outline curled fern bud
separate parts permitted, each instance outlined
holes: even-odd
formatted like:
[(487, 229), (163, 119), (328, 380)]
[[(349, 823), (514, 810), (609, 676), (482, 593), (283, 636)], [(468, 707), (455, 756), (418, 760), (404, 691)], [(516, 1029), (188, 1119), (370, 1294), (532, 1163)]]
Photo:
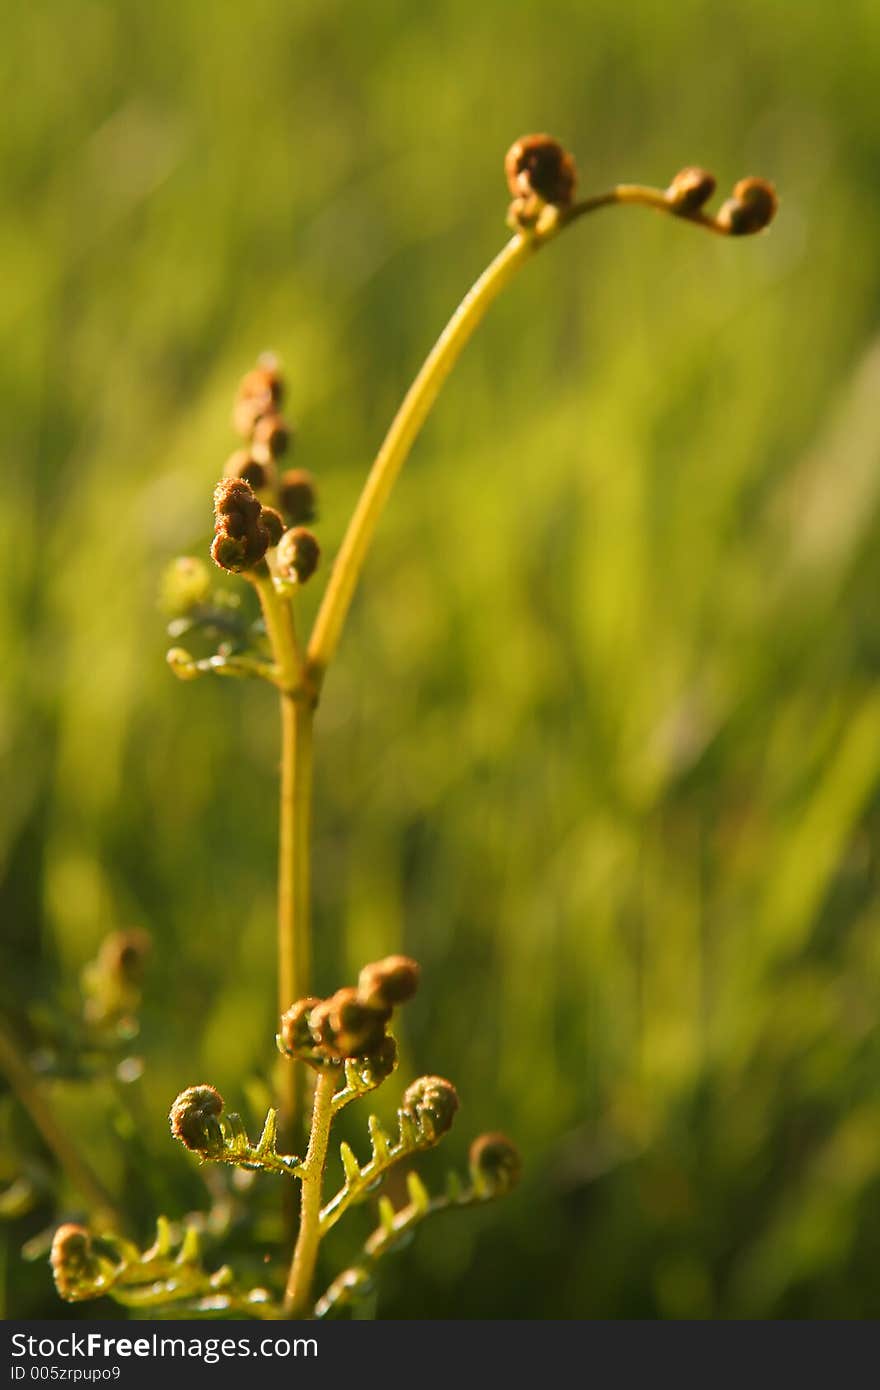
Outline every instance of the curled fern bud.
[(512, 1189), (519, 1181), (522, 1170), (522, 1161), (518, 1149), (504, 1134), (496, 1132), (481, 1135), (471, 1143), (469, 1154), (469, 1164), (472, 1181), (478, 1193), (486, 1197), (502, 1195)]
[(558, 141), (544, 133), (525, 137), (515, 142), (509, 149), (505, 158), (505, 171), (509, 188), (513, 198), (508, 215), (508, 223), (515, 228), (526, 229), (535, 226), (546, 207), (564, 210), (572, 206), (576, 187), (577, 173), (574, 161)]
[(201, 559), (190, 556), (176, 558), (167, 568), (163, 576), (161, 596), (162, 608), (169, 617), (184, 616), (209, 600), (211, 591), (211, 580), (208, 568)]
[(711, 173), (702, 168), (691, 166), (680, 170), (675, 176), (665, 192), (665, 198), (675, 212), (684, 215), (699, 211), (716, 190), (716, 180)]
[(224, 1147), (223, 1133), (218, 1119), (224, 1108), (224, 1100), (212, 1085), (202, 1084), (184, 1090), (174, 1101), (169, 1116), (172, 1135), (193, 1152), (211, 1155)]
[(58, 1293), (64, 1300), (70, 1302), (86, 1300), (95, 1296), (95, 1283), (101, 1276), (100, 1264), (93, 1250), (91, 1236), (85, 1227), (71, 1223), (65, 1223), (58, 1228), (53, 1239), (50, 1256), (51, 1268)]
[(240, 384), (233, 412), (233, 425), (236, 431), (246, 438), (251, 438), (259, 421), (265, 416), (277, 413), (283, 397), (283, 382), (276, 363), (268, 361), (245, 375)]
[(280, 513), (274, 508), (263, 506), (262, 511), (262, 520), (268, 534), (270, 547), (277, 546), (286, 528), (284, 520)]
[(376, 1050), (356, 1059), (356, 1066), (361, 1080), (365, 1086), (376, 1087), (389, 1077), (395, 1070), (398, 1060), (398, 1053), (396, 1041), (392, 1036), (386, 1035)]
[(303, 584), (315, 573), (320, 557), (320, 546), (312, 533), (303, 527), (295, 527), (285, 532), (279, 543), (277, 551), (277, 565), (280, 577)]
[(249, 485), (241, 479), (225, 479), (219, 482), (214, 492), (215, 515), (215, 534), (211, 549), (212, 558), (219, 567), (235, 572), (251, 568), (263, 558), (269, 544), (269, 533), (262, 519), (262, 507)]
[(409, 1118), (424, 1137), (431, 1141), (446, 1133), (450, 1129), (459, 1106), (457, 1091), (449, 1081), (437, 1076), (424, 1076), (413, 1082), (404, 1093), (400, 1109), (401, 1113)]
[(270, 476), (266, 465), (255, 457), (250, 449), (238, 449), (230, 456), (224, 467), (224, 478), (244, 481), (256, 492), (266, 489), (269, 484)]
[(281, 415), (272, 413), (258, 419), (254, 427), (252, 438), (254, 450), (270, 459), (277, 459), (286, 452), (290, 441), (290, 430)]
[(300, 525), (314, 521), (316, 510), (316, 496), (314, 482), (311, 475), (307, 471), (300, 469), (291, 469), (282, 474), (280, 481), (280, 504), (283, 511), (293, 525)]
[(379, 961), (365, 966), (359, 974), (358, 993), (361, 999), (369, 1005), (389, 1008), (406, 1002), (415, 994), (419, 983), (420, 969), (416, 961), (403, 955), (392, 955)]
[(745, 178), (736, 184), (731, 198), (725, 202), (719, 211), (717, 219), (718, 224), (731, 235), (747, 235), (756, 233), (767, 227), (775, 215), (778, 205), (778, 199), (774, 186), (762, 178)]
[(350, 987), (341, 989), (328, 999), (318, 1004), (310, 1013), (309, 1024), (314, 1040), (334, 1059), (364, 1056), (377, 1053), (385, 1037), (385, 1026), (390, 1013), (389, 1009), (376, 1009), (363, 1002), (356, 989)]
[(315, 997), (309, 997), (295, 1002), (282, 1016), (280, 1021), (279, 1044), (284, 1052), (295, 1057), (313, 1052), (315, 1044), (309, 1025), (309, 1015), (322, 1001)]
[(575, 162), (558, 141), (546, 134), (534, 134), (517, 140), (509, 149), (505, 158), (505, 171), (509, 189), (515, 200), (536, 198), (542, 202), (565, 208), (571, 205), (575, 192), (577, 177)]

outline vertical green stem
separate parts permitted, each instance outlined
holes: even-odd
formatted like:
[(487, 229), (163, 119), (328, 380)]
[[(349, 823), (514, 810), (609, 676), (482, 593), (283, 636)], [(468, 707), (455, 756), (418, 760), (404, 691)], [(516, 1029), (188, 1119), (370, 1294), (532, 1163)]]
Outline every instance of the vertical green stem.
[[(284, 691), (281, 695), (281, 762), (278, 884), (278, 1017), (296, 1000), (308, 994), (311, 969), (310, 930), (310, 858), (313, 716), (311, 704)], [(286, 1062), (282, 1072), (281, 1126), (285, 1141), (294, 1150), (299, 1149), (302, 1109), (301, 1068)]]
[(287, 1317), (303, 1317), (308, 1311), (320, 1240), (320, 1217), (323, 1182), (332, 1117), (332, 1100), (336, 1083), (336, 1074), (331, 1068), (318, 1073), (314, 1097), (310, 1138), (301, 1185), (300, 1227), (285, 1292), (284, 1310)]
[[(302, 661), (294, 623), (291, 600), (276, 593), (269, 571), (253, 573), (252, 580), (258, 593), (276, 665), (281, 717), (281, 765), (279, 814), (278, 905), (278, 1017), (297, 999), (308, 995), (310, 970), (310, 844), (312, 761), (313, 704), (303, 682)], [(303, 1097), (299, 1069), (286, 1062), (281, 1073), (279, 1129), (284, 1146), (293, 1152), (299, 1147), (302, 1124)], [(285, 1224), (292, 1239), (295, 1216), (292, 1203), (287, 1204)]]
[(40, 1081), (10, 1033), (0, 1023), (0, 1068), (7, 1077), (14, 1093), (74, 1186), (92, 1209), (98, 1222), (122, 1230), (126, 1223), (100, 1180), (83, 1157), (68, 1134), (56, 1119)]

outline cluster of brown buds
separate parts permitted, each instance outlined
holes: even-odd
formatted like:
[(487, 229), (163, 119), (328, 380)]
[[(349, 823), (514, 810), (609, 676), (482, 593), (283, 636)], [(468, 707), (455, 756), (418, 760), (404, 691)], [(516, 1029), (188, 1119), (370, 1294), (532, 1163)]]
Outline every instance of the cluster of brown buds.
[(505, 173), (512, 198), (507, 221), (516, 231), (545, 230), (565, 220), (613, 203), (639, 203), (696, 222), (718, 233), (734, 236), (749, 235), (765, 229), (776, 214), (778, 199), (773, 185), (763, 179), (751, 177), (740, 180), (715, 217), (703, 210), (716, 188), (716, 180), (708, 170), (693, 166), (682, 169), (665, 190), (621, 183), (607, 192), (576, 203), (577, 169), (573, 158), (553, 136), (535, 133), (515, 141), (505, 157)]
[(214, 494), (214, 510), (215, 524), (211, 555), (218, 566), (234, 573), (252, 569), (263, 560), (272, 542), (273, 533), (277, 533), (275, 539), (275, 545), (283, 533), (283, 520), (273, 508), (264, 508), (246, 481), (226, 478), (217, 483)]
[(255, 368), (245, 374), (240, 383), (233, 410), (232, 424), (235, 430), (245, 441), (245, 446), (234, 452), (226, 464), (225, 477), (244, 479), (257, 492), (269, 492), (277, 483), (278, 460), (288, 451), (292, 441), (292, 430), (281, 414), (284, 395), (284, 384), (276, 359), (268, 355), (261, 358)]
[(390, 1074), (396, 1064), (396, 1044), (387, 1031), (395, 1007), (407, 1001), (415, 994), (419, 979), (419, 967), (415, 961), (403, 955), (393, 955), (362, 968), (357, 987), (342, 988), (326, 999), (306, 998), (296, 1002), (282, 1015), (278, 1044), (282, 1053), (317, 1067), (339, 1065), (349, 1058), (363, 1060), (377, 1081)]
[[(725, 201), (713, 220), (716, 228), (729, 235), (739, 236), (752, 234), (762, 230), (769, 225), (777, 211), (778, 200), (774, 186), (762, 178), (750, 177), (737, 182), (730, 197)], [(679, 216), (692, 217), (702, 213), (704, 206), (715, 192), (716, 180), (708, 170), (692, 166), (680, 170), (665, 191), (664, 196), (671, 210)]]
[(215, 532), (210, 554), (221, 568), (242, 573), (261, 565), (270, 549), (275, 551), (273, 568), (278, 578), (290, 583), (304, 583), (316, 570), (320, 555), (319, 543), (305, 524), (314, 520), (316, 509), (315, 487), (310, 474), (301, 469), (279, 470), (279, 462), (291, 445), (292, 431), (280, 412), (284, 396), (284, 384), (275, 358), (265, 356), (241, 381), (233, 412), (233, 426), (246, 442), (228, 458), (223, 478), (215, 490)]

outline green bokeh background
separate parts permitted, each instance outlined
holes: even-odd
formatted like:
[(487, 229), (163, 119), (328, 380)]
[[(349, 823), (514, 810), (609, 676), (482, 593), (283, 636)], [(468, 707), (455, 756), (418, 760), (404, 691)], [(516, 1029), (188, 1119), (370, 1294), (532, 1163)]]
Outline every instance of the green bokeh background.
[[(20, 1006), (67, 995), (108, 929), (141, 924), (157, 939), (145, 1003), (142, 1168), (125, 1165), (102, 1091), (56, 1087), (54, 1102), (141, 1221), (205, 1202), (193, 1164), (167, 1139), (167, 1105), (183, 1085), (209, 1079), (246, 1114), (273, 1055), (276, 715), (270, 691), (231, 682), (178, 685), (166, 671), (158, 578), (170, 557), (206, 546), (212, 487), (233, 444), (228, 411), (238, 377), (267, 346), (283, 358), (298, 432), (297, 461), (320, 478), (322, 544), (330, 557), (391, 412), (454, 303), (506, 236), (502, 153), (518, 134), (550, 129), (577, 153), (584, 192), (623, 178), (662, 183), (687, 162), (713, 168), (723, 189), (748, 172), (776, 181), (783, 209), (769, 236), (729, 242), (631, 208), (583, 223), (532, 264), (490, 314), (420, 440), (383, 523), (321, 711), (316, 751), (316, 986), (327, 993), (368, 959), (401, 948), (423, 962), (424, 991), (403, 1020), (401, 1083), (423, 1069), (455, 1078), (463, 1107), (444, 1154), (460, 1163), (477, 1129), (505, 1128), (526, 1154), (524, 1185), (506, 1203), (437, 1224), (385, 1269), (380, 1314), (390, 1317), (825, 1317), (880, 1316), (880, 907), (878, 903), (880, 355), (880, 128), (877, 118), (880, 10), (872, 0), (646, 0), (316, 3), (210, 0), (5, 0), (0, 137), (0, 395), (3, 405), (0, 856), (4, 998)], [(18, 1250), (52, 1218), (47, 1207), (4, 1227), (6, 1313), (60, 1316), (45, 1261), (23, 1264)], [(38, 1142), (10, 1097), (0, 1097), (2, 1174)]]

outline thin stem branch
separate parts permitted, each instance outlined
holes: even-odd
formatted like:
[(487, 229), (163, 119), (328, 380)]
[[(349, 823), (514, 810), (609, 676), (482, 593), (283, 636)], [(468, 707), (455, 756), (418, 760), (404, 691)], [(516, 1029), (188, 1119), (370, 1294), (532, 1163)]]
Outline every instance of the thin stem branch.
[(321, 603), (308, 646), (307, 669), (317, 685), (335, 653), (352, 597), (371, 541), (398, 474), (445, 381), (487, 309), (539, 244), (538, 238), (518, 233), (511, 239), (464, 298), (440, 336), (402, 402), (377, 455), (352, 516)]
[(566, 226), (582, 217), (606, 207), (618, 205), (635, 205), (647, 207), (674, 217), (681, 221), (690, 222), (716, 234), (729, 236), (729, 230), (710, 215), (699, 210), (685, 211), (676, 208), (663, 191), (649, 186), (633, 184), (618, 184), (613, 188), (601, 194), (582, 200), (560, 216), (560, 226)]
[(0, 1066), (16, 1096), (74, 1186), (92, 1209), (97, 1220), (121, 1230), (125, 1225), (124, 1218), (100, 1180), (67, 1133), (58, 1122), (48, 1101), (41, 1082), (11, 1034), (0, 1023)]
[(374, 1151), (370, 1161), (361, 1168), (350, 1154), (352, 1172), (346, 1171), (346, 1183), (321, 1210), (320, 1217), (322, 1235), (332, 1228), (351, 1206), (363, 1201), (383, 1179), (393, 1166), (404, 1159), (434, 1146), (440, 1137), (417, 1136), (411, 1133), (407, 1138), (403, 1135), (393, 1144)]
[(308, 1308), (321, 1235), (320, 1217), (323, 1182), (332, 1118), (332, 1103), (336, 1080), (334, 1072), (328, 1069), (318, 1073), (315, 1090), (309, 1146), (303, 1166), (300, 1226), (285, 1292), (284, 1311), (287, 1317), (303, 1316)]
[(332, 1112), (334, 1117), (353, 1100), (361, 1098), (376, 1089), (381, 1085), (385, 1077), (381, 1076), (364, 1082), (363, 1076), (359, 1073), (356, 1059), (347, 1059), (344, 1065), (344, 1085), (333, 1095)]
[[(382, 1210), (382, 1204), (388, 1199), (380, 1199), (380, 1223), (367, 1240), (354, 1264), (335, 1279), (314, 1307), (318, 1319), (347, 1306), (355, 1317), (359, 1301), (369, 1296), (364, 1285), (380, 1260), (400, 1246), (409, 1234), (426, 1219), (446, 1211), (465, 1208), (491, 1200), (491, 1195), (477, 1190), (472, 1186), (456, 1193), (449, 1192), (430, 1198), (412, 1171), (409, 1177), (410, 1200), (406, 1206), (396, 1211), (389, 1205)], [(365, 1277), (364, 1283), (359, 1283), (352, 1275), (359, 1270)]]
[(258, 595), (268, 636), (278, 670), (278, 684), (282, 691), (303, 694), (303, 664), (294, 619), (291, 600), (280, 595), (276, 590), (270, 573), (267, 568), (262, 574), (257, 570), (244, 574), (252, 583)]

